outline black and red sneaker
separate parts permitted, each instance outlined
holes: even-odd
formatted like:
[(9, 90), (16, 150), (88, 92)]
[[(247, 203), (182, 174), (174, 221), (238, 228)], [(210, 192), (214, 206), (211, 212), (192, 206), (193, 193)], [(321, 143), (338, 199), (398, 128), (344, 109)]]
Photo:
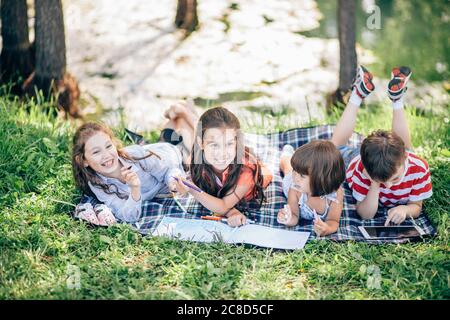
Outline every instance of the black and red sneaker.
[(408, 67), (403, 66), (401, 67), (396, 67), (392, 69), (391, 75), (391, 79), (388, 85), (388, 95), (390, 99), (394, 102), (402, 98), (404, 94), (407, 90), (407, 84), (412, 74), (412, 70)]
[(372, 81), (373, 77), (373, 75), (363, 66), (359, 66), (354, 80), (352, 86), (352, 88), (356, 88), (356, 93), (363, 99), (369, 95), (375, 88), (375, 87)]

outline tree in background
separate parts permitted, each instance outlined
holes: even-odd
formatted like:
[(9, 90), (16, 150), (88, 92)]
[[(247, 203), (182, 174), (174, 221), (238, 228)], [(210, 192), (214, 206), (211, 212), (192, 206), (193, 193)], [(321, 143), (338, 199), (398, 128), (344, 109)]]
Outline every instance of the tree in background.
[(350, 89), (355, 73), (357, 66), (356, 43), (356, 28), (355, 15), (356, 5), (355, 0), (339, 0), (338, 5), (338, 28), (340, 51), (340, 62), (339, 85), (338, 89), (342, 91), (347, 91)]
[(356, 43), (356, 20), (355, 16), (356, 6), (355, 0), (339, 0), (337, 12), (338, 18), (338, 31), (340, 55), (339, 86), (328, 102), (328, 106), (340, 103), (346, 103), (346, 98), (350, 90), (357, 66)]
[(35, 0), (35, 10), (36, 14), (35, 25), (36, 67), (35, 72), (26, 82), (27, 93), (33, 95), (36, 87), (42, 91), (45, 97), (56, 96), (59, 107), (72, 117), (80, 117), (77, 102), (80, 94), (76, 80), (71, 75), (66, 72), (66, 53), (63, 11), (61, 0)]
[(199, 21), (198, 23), (197, 6), (197, 0), (178, 0), (177, 7), (177, 11), (175, 20), (175, 24), (177, 28), (186, 30), (188, 34), (194, 31), (198, 27)]
[(27, 6), (26, 0), (1, 0), (1, 15), (2, 27), (1, 32), (3, 45), (0, 57), (0, 66), (2, 83), (7, 83), (11, 82), (15, 83), (12, 88), (12, 94), (21, 94), (21, 83), (34, 71), (34, 51), (30, 43), (29, 38)]

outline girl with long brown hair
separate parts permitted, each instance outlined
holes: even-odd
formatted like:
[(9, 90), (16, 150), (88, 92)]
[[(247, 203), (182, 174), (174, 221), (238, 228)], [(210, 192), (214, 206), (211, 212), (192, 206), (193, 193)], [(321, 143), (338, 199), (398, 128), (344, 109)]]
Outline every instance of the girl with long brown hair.
[(93, 122), (82, 125), (76, 132), (73, 139), (72, 162), (73, 173), (76, 185), (86, 194), (93, 196), (110, 208), (115, 217), (126, 222), (134, 222), (138, 220), (141, 214), (142, 200), (150, 200), (158, 194), (166, 194), (170, 191), (175, 189), (175, 177), (180, 178), (185, 176), (182, 164), (182, 156), (178, 148), (169, 143), (163, 142), (145, 145), (133, 145), (123, 148), (107, 126)]
[(194, 135), (193, 124), (193, 114), (187, 104), (180, 103), (171, 107), (166, 114), (174, 123), (174, 127), (180, 132), (185, 141), (189, 141), (188, 148), (192, 148), (190, 158), (190, 175), (192, 179), (191, 187), (186, 187), (185, 181), (178, 180), (176, 188), (179, 192), (184, 193), (188, 192), (205, 207), (215, 213), (227, 217), (228, 225), (235, 226), (245, 224), (247, 219), (240, 211), (235, 208), (237, 204), (243, 204), (255, 198), (261, 205), (264, 198), (263, 191), (272, 180), (272, 174), (252, 153), (244, 144), (239, 120), (234, 114), (222, 107), (218, 107), (207, 110), (198, 120)]

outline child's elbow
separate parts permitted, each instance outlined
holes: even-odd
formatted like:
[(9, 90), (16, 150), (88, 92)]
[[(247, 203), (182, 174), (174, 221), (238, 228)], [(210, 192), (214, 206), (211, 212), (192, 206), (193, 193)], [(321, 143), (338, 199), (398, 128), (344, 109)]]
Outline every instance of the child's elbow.
[(367, 212), (363, 209), (357, 206), (356, 211), (359, 216), (362, 220), (368, 220), (373, 219), (376, 214), (376, 210), (375, 212)]
[(363, 213), (357, 211), (359, 216), (362, 220), (370, 220), (374, 218), (375, 214), (376, 213), (371, 214)]

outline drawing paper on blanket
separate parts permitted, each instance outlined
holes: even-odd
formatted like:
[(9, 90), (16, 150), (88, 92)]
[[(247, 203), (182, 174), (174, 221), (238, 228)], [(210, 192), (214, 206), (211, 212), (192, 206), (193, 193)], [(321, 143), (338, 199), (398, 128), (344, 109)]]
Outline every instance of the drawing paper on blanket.
[(166, 236), (173, 238), (198, 242), (208, 242), (222, 241), (226, 243), (237, 244), (249, 244), (262, 247), (291, 250), (298, 249), (302, 249), (308, 239), (310, 232), (301, 232), (278, 229), (252, 224), (246, 225), (236, 228), (229, 227), (227, 224), (221, 222), (193, 219), (174, 218), (165, 216), (152, 234), (154, 236)]

